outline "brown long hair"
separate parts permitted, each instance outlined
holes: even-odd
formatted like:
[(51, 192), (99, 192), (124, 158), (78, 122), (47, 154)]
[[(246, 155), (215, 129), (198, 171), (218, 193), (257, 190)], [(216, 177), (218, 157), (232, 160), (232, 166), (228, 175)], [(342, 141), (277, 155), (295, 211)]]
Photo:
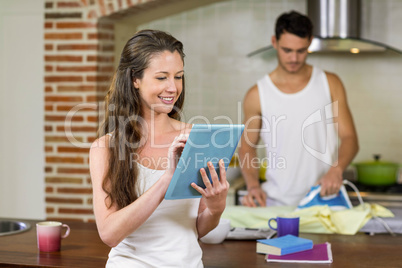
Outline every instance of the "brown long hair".
[[(135, 156), (143, 141), (142, 137), (143, 129), (141, 122), (142, 116), (140, 92), (134, 88), (133, 81), (134, 78), (142, 79), (145, 69), (149, 66), (149, 62), (152, 56), (167, 51), (173, 52), (176, 51), (180, 54), (184, 64), (184, 59), (183, 44), (168, 33), (155, 30), (141, 30), (134, 35), (126, 44), (121, 54), (120, 61), (105, 99), (105, 118), (103, 123), (99, 129), (98, 135), (101, 136), (111, 133), (111, 138), (109, 144), (109, 166), (102, 185), (103, 189), (107, 194), (108, 204), (109, 207), (115, 204), (120, 208), (127, 206), (138, 198), (138, 193), (136, 187), (138, 172), (137, 166), (133, 162), (132, 156)], [(170, 118), (180, 119), (180, 112), (184, 103), (185, 89), (184, 76), (183, 78), (183, 89), (181, 94), (175, 104), (173, 109), (169, 114)]]

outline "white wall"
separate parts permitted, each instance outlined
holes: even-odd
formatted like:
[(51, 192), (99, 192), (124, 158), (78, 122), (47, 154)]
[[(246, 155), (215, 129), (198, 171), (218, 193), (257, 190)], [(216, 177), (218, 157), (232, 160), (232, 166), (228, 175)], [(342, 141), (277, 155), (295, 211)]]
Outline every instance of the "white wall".
[[(205, 115), (213, 124), (215, 116), (228, 115), (235, 123), (239, 123), (239, 112), (238, 103), (242, 101), (245, 93), (258, 79), (275, 68), (277, 63), (275, 55), (263, 54), (247, 58), (248, 53), (270, 44), (270, 38), (274, 33), (274, 24), (278, 15), (285, 11), (296, 10), (306, 14), (306, 2), (302, 0), (230, 0), (202, 7), (140, 25), (139, 29), (150, 28), (168, 31), (183, 42), (186, 55), (185, 62), (187, 88), (185, 108), (186, 120), (197, 115)], [(388, 54), (362, 55), (318, 55), (309, 55), (308, 62), (326, 70), (337, 73), (344, 83), (358, 132), (361, 149), (355, 161), (371, 160), (373, 153), (381, 153), (384, 159), (402, 163), (402, 76), (402, 57)], [(402, 19), (402, 0), (362, 0), (364, 26), (362, 37), (387, 44), (402, 50)]]
[(45, 217), (44, 187), (44, 91), (44, 70), (43, 48), (44, 0), (0, 0), (0, 134), (0, 217), (8, 217), (28, 219), (41, 219)]

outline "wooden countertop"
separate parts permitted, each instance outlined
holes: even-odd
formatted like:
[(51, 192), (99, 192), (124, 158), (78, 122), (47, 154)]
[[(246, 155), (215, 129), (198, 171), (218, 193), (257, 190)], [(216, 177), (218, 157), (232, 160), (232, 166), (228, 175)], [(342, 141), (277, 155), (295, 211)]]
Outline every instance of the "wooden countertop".
[(23, 267), (21, 266), (35, 267), (104, 267), (106, 262), (108, 253), (111, 249), (101, 241), (97, 231), (95, 223), (69, 222), (62, 222), (69, 225), (71, 229), (70, 235), (66, 238), (62, 240), (61, 251), (48, 253), (39, 251), (37, 247), (36, 228), (36, 221), (28, 220), (22, 220), (31, 223), (31, 230), (14, 235), (4, 236), (0, 237), (0, 267)]
[[(29, 220), (32, 226), (30, 230), (19, 234), (0, 237), (0, 267), (104, 267), (110, 248), (101, 242), (94, 223), (66, 222), (71, 228), (70, 236), (63, 240), (61, 251), (49, 253), (38, 252), (36, 241), (36, 221)], [(301, 234), (300, 236), (311, 239), (316, 243), (331, 242), (334, 262), (330, 264), (314, 264), (315, 267), (402, 267), (402, 236), (393, 237), (387, 234), (371, 236), (364, 234), (360, 234), (352, 236), (315, 234)], [(256, 254), (256, 241), (226, 241), (217, 245), (211, 245), (200, 243), (203, 250), (203, 260), (205, 267), (228, 267), (232, 268), (257, 267), (268, 267), (264, 259), (264, 255)], [(269, 267), (311, 267), (311, 264), (291, 264), (269, 263)]]

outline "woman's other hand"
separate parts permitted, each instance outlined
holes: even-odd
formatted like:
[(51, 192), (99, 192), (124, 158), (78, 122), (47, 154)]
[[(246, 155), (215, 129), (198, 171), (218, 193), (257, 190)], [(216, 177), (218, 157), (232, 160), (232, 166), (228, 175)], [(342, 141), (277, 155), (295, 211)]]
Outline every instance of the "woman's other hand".
[(223, 160), (219, 160), (219, 166), (220, 180), (212, 163), (208, 161), (208, 169), (211, 176), (212, 183), (210, 181), (204, 168), (200, 169), (200, 171), (204, 184), (207, 187), (204, 189), (194, 183), (190, 185), (201, 194), (209, 211), (212, 215), (216, 214), (220, 215), (224, 211), (226, 204), (226, 199), (229, 188), (229, 184), (226, 178), (226, 172)]

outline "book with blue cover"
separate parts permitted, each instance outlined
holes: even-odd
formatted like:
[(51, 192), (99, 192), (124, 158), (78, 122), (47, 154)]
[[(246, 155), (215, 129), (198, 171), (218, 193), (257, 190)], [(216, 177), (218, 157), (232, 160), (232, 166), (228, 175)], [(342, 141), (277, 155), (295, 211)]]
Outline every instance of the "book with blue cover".
[(219, 167), (218, 163), (221, 158), (224, 162), (226, 171), (243, 132), (244, 128), (244, 124), (194, 124), (192, 128), (182, 153), (180, 157), (171, 181), (165, 195), (165, 199), (170, 200), (179, 199), (198, 198), (202, 195), (192, 187), (190, 183), (194, 182), (201, 187), (205, 188), (200, 172), (200, 168), (205, 168), (207, 174), (211, 182), (211, 178), (208, 170), (207, 163), (211, 161), (219, 177)]
[(286, 235), (281, 237), (269, 239), (263, 239), (257, 240), (257, 253), (264, 254), (269, 254), (281, 256), (288, 254), (309, 250), (313, 248), (313, 241), (309, 239), (299, 237), (291, 235)]

